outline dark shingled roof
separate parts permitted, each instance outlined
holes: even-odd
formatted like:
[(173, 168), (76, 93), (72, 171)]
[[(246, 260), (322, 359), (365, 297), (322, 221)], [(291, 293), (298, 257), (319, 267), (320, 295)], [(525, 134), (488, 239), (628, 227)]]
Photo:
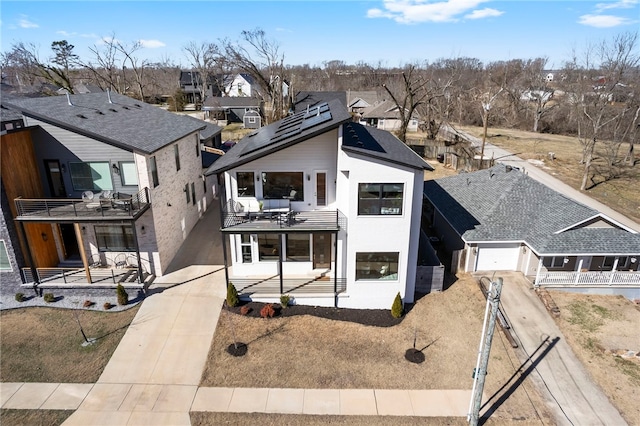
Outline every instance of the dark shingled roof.
[(224, 97), (208, 97), (203, 104), (203, 110), (218, 110), (234, 108), (259, 108), (262, 102), (261, 100), (253, 97), (236, 97), (226, 96)]
[(307, 109), (308, 107), (312, 107), (318, 104), (328, 102), (332, 100), (339, 100), (343, 106), (347, 107), (347, 95), (345, 91), (301, 91), (296, 94), (294, 104), (294, 112), (300, 112)]
[(268, 126), (262, 128), (244, 138), (209, 168), (206, 173), (208, 175), (228, 170), (309, 139), (343, 125), (343, 151), (379, 159), (383, 161), (414, 168), (432, 170), (431, 166), (407, 146), (388, 132), (365, 126), (352, 122), (350, 114), (340, 101), (333, 100), (292, 115)]
[(489, 169), (428, 181), (424, 185), (424, 194), (445, 217), (460, 236), (467, 242), (508, 241), (525, 241), (539, 254), (565, 254), (640, 253), (640, 235), (616, 228), (582, 228), (576, 225), (592, 221), (597, 218), (610, 222), (597, 211), (573, 200), (557, 192), (517, 170), (503, 165), (497, 165)]
[(206, 140), (212, 137), (217, 134), (222, 132), (222, 127), (219, 126), (188, 115), (185, 116), (189, 118), (202, 126), (206, 127), (200, 131), (200, 140)]
[(2, 104), (19, 111), (24, 115), (127, 150), (150, 154), (192, 133), (205, 128), (206, 123), (195, 121), (186, 116), (178, 115), (134, 99), (114, 93), (87, 93), (68, 96), (73, 105), (69, 105), (67, 95), (27, 99), (15, 99), (3, 100)]

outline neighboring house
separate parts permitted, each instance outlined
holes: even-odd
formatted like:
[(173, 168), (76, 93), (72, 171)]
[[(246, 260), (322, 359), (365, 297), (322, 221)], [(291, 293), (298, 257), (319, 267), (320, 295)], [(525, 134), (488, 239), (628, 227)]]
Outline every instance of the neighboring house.
[(640, 286), (640, 234), (591, 208), (577, 202), (536, 181), (517, 169), (500, 164), (488, 169), (424, 182), (424, 194), (434, 232), (452, 258), (452, 271), (472, 272), (479, 271), (520, 271), (538, 286)]
[(195, 117), (188, 115), (184, 115), (196, 123), (202, 126), (203, 124), (205, 127), (199, 133), (201, 148), (206, 147), (217, 148), (219, 149), (222, 145), (222, 127), (219, 126), (212, 123), (206, 122)]
[[(374, 105), (370, 107), (365, 108), (361, 114), (360, 123), (375, 127), (382, 130), (392, 131), (400, 129), (401, 125), (401, 119), (398, 106), (392, 101), (387, 100)], [(419, 119), (415, 111), (407, 127), (407, 131), (412, 132), (417, 132)]]
[(361, 308), (389, 308), (398, 292), (407, 303), (413, 302), (417, 270), (424, 170), (433, 170), (426, 162), (390, 133), (352, 122), (350, 114), (340, 101), (334, 100), (297, 113), (258, 130), (240, 141), (208, 169), (206, 175), (219, 175), (223, 206), (223, 245), (228, 247), (232, 258), (226, 260), (228, 281), (234, 284), (242, 296), (257, 300), (278, 301), (281, 294), (290, 294), (298, 304)]
[[(94, 93), (105, 92), (99, 86), (90, 84), (86, 84), (83, 82), (74, 85), (74, 93), (77, 94)], [(64, 88), (59, 88), (56, 93), (59, 95), (66, 95), (68, 92), (68, 90)]]
[(293, 112), (300, 112), (316, 105), (334, 100), (338, 100), (346, 109), (347, 105), (347, 92), (343, 91), (301, 91), (295, 94), (293, 109)]
[[(237, 122), (242, 123), (247, 128), (257, 128), (261, 127), (262, 107), (262, 100), (250, 97), (234, 97), (226, 96), (224, 97), (208, 97), (205, 101), (202, 108), (205, 113), (207, 118), (222, 120), (232, 123)], [(246, 121), (244, 115), (248, 115)], [(251, 120), (247, 119), (252, 116)]]
[[(179, 81), (180, 88), (185, 95), (187, 104), (198, 104), (202, 103), (202, 91), (203, 79), (198, 71), (191, 70), (189, 71), (181, 71)], [(207, 79), (206, 86), (205, 99), (211, 96), (219, 96), (220, 94), (218, 87), (215, 80), (217, 78), (211, 74)]]
[(228, 78), (225, 82), (225, 91), (229, 97), (258, 97), (260, 89), (259, 86), (251, 74), (240, 73)]
[(171, 113), (128, 97), (107, 92), (92, 94), (57, 96), (30, 99), (2, 98), (2, 105), (23, 114), (26, 126), (24, 131), (2, 134), (2, 182), (23, 241), (24, 254), (31, 268), (25, 271), (26, 282), (34, 281), (43, 287), (61, 278), (61, 273), (73, 275), (77, 285), (89, 282), (112, 283), (127, 270), (127, 280), (141, 283), (149, 274), (162, 275), (187, 235), (212, 202), (212, 192), (204, 178), (201, 160), (201, 132), (208, 127), (203, 121)]
[(350, 112), (356, 116), (357, 118), (361, 118), (362, 114), (366, 108), (372, 107), (374, 105), (382, 101), (377, 91), (347, 91), (347, 106)]

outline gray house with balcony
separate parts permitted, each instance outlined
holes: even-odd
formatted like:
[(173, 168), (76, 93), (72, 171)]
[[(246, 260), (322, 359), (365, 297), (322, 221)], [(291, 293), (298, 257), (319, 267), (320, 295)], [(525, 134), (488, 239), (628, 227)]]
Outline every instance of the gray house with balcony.
[(24, 281), (43, 288), (105, 285), (112, 286), (120, 282), (141, 287), (150, 277), (162, 275), (189, 232), (210, 205), (213, 197), (203, 174), (201, 155), (201, 131), (207, 130), (207, 122), (171, 113), (128, 97), (109, 92), (26, 99), (12, 98), (1, 100), (4, 106), (20, 113), (24, 117), (25, 127), (22, 132), (2, 135), (3, 166), (2, 177), (6, 196), (13, 205), (13, 215), (19, 229), (28, 268), (24, 269)]

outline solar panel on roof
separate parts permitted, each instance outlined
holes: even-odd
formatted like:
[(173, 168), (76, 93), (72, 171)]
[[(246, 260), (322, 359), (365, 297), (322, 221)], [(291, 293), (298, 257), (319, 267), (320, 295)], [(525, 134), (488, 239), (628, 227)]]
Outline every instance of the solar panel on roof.
[(327, 111), (318, 115), (312, 116), (309, 118), (305, 118), (304, 122), (300, 125), (300, 130), (303, 131), (315, 126), (331, 120), (331, 113)]

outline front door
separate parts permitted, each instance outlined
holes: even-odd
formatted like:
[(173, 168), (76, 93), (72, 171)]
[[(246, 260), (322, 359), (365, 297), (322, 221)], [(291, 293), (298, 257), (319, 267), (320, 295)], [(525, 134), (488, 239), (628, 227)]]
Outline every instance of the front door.
[(73, 224), (60, 224), (59, 226), (63, 243), (64, 257), (65, 260), (71, 259), (75, 259), (79, 258), (79, 248)]
[(331, 243), (332, 237), (330, 233), (320, 233), (316, 234), (313, 234), (313, 269), (321, 269), (330, 268), (331, 260)]
[(65, 197), (67, 196), (62, 174), (62, 171), (60, 163), (58, 160), (44, 160), (45, 164), (45, 169), (49, 186), (50, 193), (52, 197)]

